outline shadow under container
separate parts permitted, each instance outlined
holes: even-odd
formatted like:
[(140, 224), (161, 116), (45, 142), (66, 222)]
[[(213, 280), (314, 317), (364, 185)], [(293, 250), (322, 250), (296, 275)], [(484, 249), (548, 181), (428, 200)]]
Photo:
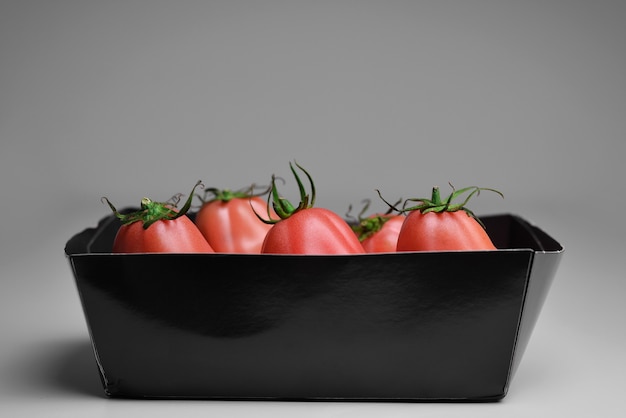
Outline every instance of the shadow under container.
[(152, 254), (111, 254), (112, 244), (120, 222), (112, 215), (102, 219), (97, 226), (74, 235), (66, 244), (65, 252), (72, 268), (105, 395), (109, 397), (264, 400), (419, 401), (496, 401), (504, 398), (520, 362), (556, 272), (564, 248), (542, 230), (516, 215), (505, 214), (480, 217), (498, 250), (347, 255)]

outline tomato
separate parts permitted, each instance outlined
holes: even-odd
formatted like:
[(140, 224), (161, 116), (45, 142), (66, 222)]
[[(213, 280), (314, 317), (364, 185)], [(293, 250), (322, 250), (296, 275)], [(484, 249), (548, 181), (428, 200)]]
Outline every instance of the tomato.
[[(204, 202), (196, 214), (195, 223), (206, 239), (216, 252), (241, 253), (260, 253), (266, 234), (273, 225), (264, 223), (256, 216), (255, 212), (263, 213), (266, 209), (266, 201), (260, 197), (253, 195), (251, 189), (249, 192), (212, 189), (206, 190), (214, 194), (214, 198)], [(272, 209), (269, 216), (277, 216)]]
[(161, 220), (156, 222), (145, 230), (141, 222), (136, 222), (126, 225), (121, 226), (116, 236), (113, 247), (113, 253), (120, 253), (162, 252), (183, 253), (208, 253), (213, 252), (213, 249), (192, 221), (186, 215), (178, 218), (170, 220)]
[(418, 211), (408, 214), (399, 234), (397, 242), (397, 251), (438, 251), (461, 250), (495, 250), (496, 248), (483, 228), (478, 222), (463, 211), (438, 213), (432, 212), (423, 214)]
[(374, 224), (370, 234), (364, 236), (361, 243), (366, 252), (370, 253), (377, 252), (396, 252), (398, 236), (405, 220), (405, 215), (381, 214), (376, 214), (367, 219)]
[[(393, 214), (391, 209), (385, 213), (376, 213), (363, 217), (369, 207), (370, 201), (367, 199), (363, 208), (356, 219), (351, 225), (351, 227), (361, 243), (365, 251), (369, 253), (382, 252), (396, 252), (397, 238), (405, 218), (404, 214)], [(348, 218), (354, 219), (347, 214)]]
[[(406, 209), (409, 213), (406, 217), (398, 237), (397, 246), (397, 251), (449, 251), (462, 250), (466, 251), (483, 250), (496, 250), (482, 223), (465, 205), (473, 195), (478, 193), (482, 190), (490, 190), (502, 195), (498, 190), (474, 187), (470, 187), (454, 191), (449, 197), (442, 201), (437, 186), (432, 191), (432, 199), (411, 199), (409, 200), (421, 202), (420, 205)], [(460, 195), (471, 190), (470, 194), (462, 204), (452, 204), (453, 200)]]
[(296, 164), (298, 168), (304, 172), (308, 178), (312, 189), (310, 202), (300, 179), (291, 162), (290, 167), (296, 179), (300, 192), (300, 203), (296, 208), (287, 200), (279, 196), (276, 188), (274, 176), (272, 180), (272, 186), (273, 208), (280, 219), (267, 221), (272, 224), (272, 228), (268, 231), (262, 247), (262, 253), (295, 254), (355, 254), (364, 253), (364, 250), (358, 239), (346, 221), (331, 210), (314, 207), (315, 195), (315, 187), (311, 177), (302, 167)]
[[(116, 216), (123, 222), (117, 233), (113, 244), (112, 253), (151, 253), (155, 252), (164, 253), (213, 253), (213, 249), (196, 226), (186, 214), (190, 207), (193, 194), (193, 189), (182, 210), (177, 210), (174, 204), (163, 202), (155, 202), (147, 198), (142, 199), (140, 210), (126, 214), (120, 214), (108, 200), (104, 198)], [(198, 186), (199, 181), (194, 188)]]
[(345, 220), (335, 213), (327, 209), (311, 207), (297, 212), (275, 224), (267, 235), (262, 249), (262, 253), (303, 254), (344, 254), (363, 253), (364, 249), (358, 239)]

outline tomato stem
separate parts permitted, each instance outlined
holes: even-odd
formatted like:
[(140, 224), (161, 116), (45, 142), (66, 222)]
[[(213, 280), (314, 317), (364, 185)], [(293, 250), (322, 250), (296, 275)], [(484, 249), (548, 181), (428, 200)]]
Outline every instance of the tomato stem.
[(195, 190), (198, 186), (202, 187), (202, 182), (198, 181), (194, 186), (183, 206), (179, 211), (175, 209), (182, 195), (178, 194), (171, 199), (173, 203), (165, 202), (156, 202), (146, 197), (142, 198), (139, 210), (125, 214), (120, 213), (110, 201), (105, 197), (102, 198), (108, 205), (119, 220), (125, 225), (137, 222), (142, 222), (144, 230), (156, 222), (162, 220), (174, 220), (186, 214), (190, 209)]
[(441, 198), (440, 194), (439, 187), (435, 186), (434, 188), (433, 186), (431, 200), (433, 204), (433, 205), (440, 206), (442, 205)]
[[(491, 188), (484, 188), (473, 186), (467, 187), (457, 190), (450, 182), (449, 184), (452, 189), (452, 193), (442, 201), (439, 187), (435, 186), (432, 190), (432, 194), (430, 199), (422, 198), (412, 198), (406, 199), (400, 212), (405, 213), (415, 210), (419, 210), (422, 214), (431, 213), (455, 212), (461, 210), (474, 219), (484, 228), (484, 225), (473, 212), (465, 206), (474, 195), (479, 195), (481, 191), (492, 191), (503, 197), (505, 196), (499, 191)], [(468, 192), (469, 193), (463, 202), (454, 204), (452, 202), (460, 196)], [(390, 206), (390, 208), (397, 209), (383, 198), (379, 190), (378, 193), (382, 200)], [(409, 202), (415, 202), (419, 205), (409, 206)]]
[[(223, 202), (227, 202), (237, 198), (250, 198), (264, 195), (271, 191), (271, 186), (263, 187), (262, 190), (255, 192), (255, 189), (259, 189), (259, 186), (253, 184), (247, 187), (238, 190), (224, 189), (213, 187), (205, 189), (204, 196), (197, 195), (198, 197), (203, 204), (218, 200)], [(209, 194), (213, 197), (207, 198)]]
[[(290, 169), (294, 176), (299, 190), (300, 200), (298, 206), (294, 206), (290, 201), (279, 194), (276, 184), (276, 176), (272, 175), (270, 190), (267, 201), (267, 209), (268, 215), (270, 215), (272, 206), (279, 219), (265, 219), (255, 212), (258, 219), (267, 224), (274, 224), (291, 216), (298, 211), (313, 207), (315, 200), (316, 192), (314, 183), (312, 177), (304, 168), (294, 161), (295, 164), (289, 163)], [(308, 179), (310, 185), (311, 191), (310, 195), (306, 193), (306, 189), (293, 164), (305, 174)]]

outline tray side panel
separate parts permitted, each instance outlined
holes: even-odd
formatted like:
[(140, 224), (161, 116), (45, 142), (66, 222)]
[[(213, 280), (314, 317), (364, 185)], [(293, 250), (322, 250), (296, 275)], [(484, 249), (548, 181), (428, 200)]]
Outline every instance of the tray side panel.
[(518, 368), (547, 297), (551, 286), (555, 277), (558, 266), (562, 257), (562, 252), (536, 252), (529, 276), (529, 280), (527, 292), (523, 308), (523, 313), (518, 336), (512, 367), (512, 375), (514, 375)]
[(393, 254), (385, 257), (371, 256), (274, 257), (256, 256), (185, 255), (115, 256), (99, 254), (74, 257), (77, 285), (110, 396), (252, 399), (494, 400), (505, 395), (532, 251), (501, 251), (470, 253)]

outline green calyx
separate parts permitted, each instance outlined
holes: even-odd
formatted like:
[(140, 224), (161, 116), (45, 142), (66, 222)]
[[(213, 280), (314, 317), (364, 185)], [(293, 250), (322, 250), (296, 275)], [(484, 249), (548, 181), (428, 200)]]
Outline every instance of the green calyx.
[[(474, 186), (464, 188), (457, 190), (451, 183), (452, 193), (446, 198), (442, 200), (439, 189), (436, 185), (432, 190), (432, 195), (430, 199), (422, 198), (411, 198), (406, 200), (400, 212), (404, 213), (417, 210), (424, 214), (432, 212), (437, 213), (463, 211), (469, 216), (476, 220), (480, 225), (484, 227), (481, 221), (476, 217), (474, 213), (465, 206), (474, 195), (479, 195), (481, 191), (491, 191), (496, 193), (502, 197), (504, 197), (500, 191), (489, 188), (482, 188)], [(469, 193), (461, 203), (453, 203), (453, 201), (465, 193)], [(420, 204), (412, 206), (408, 206), (410, 202), (419, 202)], [(385, 201), (391, 207), (395, 209), (395, 207)]]
[(173, 197), (167, 202), (155, 202), (148, 198), (144, 197), (141, 201), (140, 210), (125, 214), (120, 213), (106, 197), (102, 198), (109, 206), (117, 218), (125, 225), (131, 224), (135, 222), (142, 222), (144, 230), (156, 222), (163, 220), (174, 220), (186, 214), (190, 208), (196, 187), (203, 185), (199, 180), (194, 186), (183, 206), (180, 210), (174, 210), (183, 194), (178, 194)]
[[(290, 168), (296, 180), (300, 195), (300, 201), (298, 206), (294, 206), (290, 201), (280, 195), (276, 186), (276, 178), (273, 174), (272, 178), (270, 192), (268, 195), (268, 219), (263, 219), (257, 214), (258, 218), (265, 223), (270, 224), (274, 224), (284, 219), (288, 218), (297, 212), (304, 209), (310, 208), (314, 206), (316, 193), (315, 186), (311, 176), (302, 166), (294, 162), (296, 167), (300, 169), (305, 174), (308, 179), (311, 189), (310, 195), (306, 193), (306, 190), (293, 164), (289, 162)], [(280, 219), (271, 219), (271, 214), (270, 207), (272, 207)]]
[(382, 229), (384, 225), (389, 219), (380, 215), (377, 215), (369, 218), (363, 219), (356, 225), (351, 225), (352, 230), (354, 231), (358, 238), (361, 243), (368, 238), (372, 236)]
[[(357, 236), (360, 242), (362, 242), (382, 229), (384, 225), (390, 218), (384, 215), (390, 215), (394, 211), (392, 207), (383, 215), (378, 215), (369, 217), (365, 217), (364, 215), (368, 209), (371, 202), (369, 199), (363, 200), (364, 206), (356, 219), (356, 223), (352, 223), (350, 226)], [(350, 218), (349, 213), (351, 210), (351, 205), (346, 216)], [(399, 200), (396, 204), (400, 203)]]

